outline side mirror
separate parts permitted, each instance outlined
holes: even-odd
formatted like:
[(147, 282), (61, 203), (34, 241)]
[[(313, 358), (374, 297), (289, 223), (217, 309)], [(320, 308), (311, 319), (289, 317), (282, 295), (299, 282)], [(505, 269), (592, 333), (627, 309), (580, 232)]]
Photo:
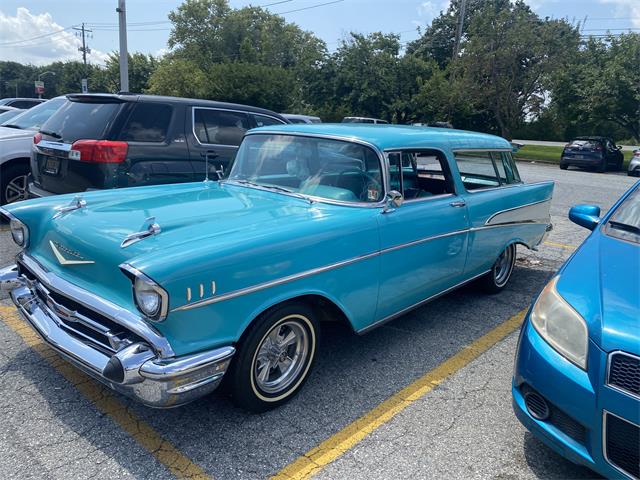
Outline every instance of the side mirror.
[(569, 212), (569, 219), (574, 223), (590, 230), (594, 230), (600, 221), (599, 217), (601, 212), (599, 207), (595, 205), (576, 205), (571, 208)]
[(384, 213), (393, 211), (401, 206), (403, 202), (403, 197), (401, 193), (396, 190), (391, 190), (387, 195), (386, 203), (383, 211)]

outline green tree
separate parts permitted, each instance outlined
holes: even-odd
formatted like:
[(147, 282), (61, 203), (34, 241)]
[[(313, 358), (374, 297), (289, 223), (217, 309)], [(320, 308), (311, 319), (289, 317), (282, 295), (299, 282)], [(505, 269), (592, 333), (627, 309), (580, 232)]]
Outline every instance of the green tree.
[(211, 98), (207, 93), (212, 91), (211, 81), (200, 67), (193, 62), (187, 60), (168, 57), (159, 62), (159, 65), (151, 76), (149, 83), (148, 93), (159, 95), (178, 96), (196, 98)]

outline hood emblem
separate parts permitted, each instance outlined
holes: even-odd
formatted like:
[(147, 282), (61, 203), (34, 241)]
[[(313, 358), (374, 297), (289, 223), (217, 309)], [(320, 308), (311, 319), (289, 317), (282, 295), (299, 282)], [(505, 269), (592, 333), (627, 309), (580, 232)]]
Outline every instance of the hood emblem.
[(140, 231), (127, 235), (121, 244), (121, 248), (125, 248), (147, 237), (159, 234), (161, 232), (161, 228), (159, 224), (155, 222), (155, 217), (148, 217), (145, 221), (141, 227), (141, 231)]
[[(51, 248), (59, 263), (64, 266), (69, 265), (95, 264), (95, 261), (86, 260), (78, 253), (68, 248), (63, 246), (57, 242), (49, 241)], [(74, 259), (70, 259), (66, 257), (74, 257)]]
[(54, 219), (59, 217), (66, 213), (86, 207), (87, 202), (79, 196), (75, 196), (71, 202), (68, 206), (58, 207), (57, 212), (53, 217)]

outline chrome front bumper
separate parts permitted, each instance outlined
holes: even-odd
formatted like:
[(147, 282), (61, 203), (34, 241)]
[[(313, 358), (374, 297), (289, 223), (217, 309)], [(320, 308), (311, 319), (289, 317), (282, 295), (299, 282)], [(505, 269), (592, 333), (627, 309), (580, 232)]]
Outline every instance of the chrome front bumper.
[[(9, 292), (20, 314), (48, 344), (71, 363), (110, 388), (152, 407), (163, 408), (174, 407), (190, 402), (215, 390), (219, 385), (236, 350), (229, 346), (181, 357), (167, 356), (168, 342), (156, 332), (152, 335), (145, 335), (142, 341), (121, 345), (117, 351), (111, 353), (84, 338), (73, 334), (65, 325), (58, 313), (59, 305), (55, 302), (44, 300), (37, 290), (41, 284), (51, 291), (65, 282), (52, 282), (52, 273), (39, 270), (35, 281), (21, 274), (17, 266), (13, 265), (0, 270), (0, 289)], [(104, 316), (109, 316), (112, 321), (122, 323), (122, 317), (118, 318), (106, 307), (117, 308), (102, 298), (93, 305), (87, 305), (87, 297), (81, 299), (70, 297), (74, 301), (78, 302)], [(30, 261), (31, 273), (39, 268), (35, 261), (25, 256), (21, 259)], [(60, 294), (69, 296), (69, 292), (55, 291)], [(164, 341), (154, 344), (156, 337)], [(131, 327), (130, 317), (126, 326)]]

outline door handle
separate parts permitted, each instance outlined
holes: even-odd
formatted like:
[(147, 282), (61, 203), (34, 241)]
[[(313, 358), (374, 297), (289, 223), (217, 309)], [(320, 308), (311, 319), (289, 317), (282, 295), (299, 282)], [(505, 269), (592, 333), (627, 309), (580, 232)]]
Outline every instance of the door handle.
[(450, 203), (450, 206), (456, 208), (461, 208), (466, 206), (466, 202), (462, 200), (457, 200), (459, 201), (454, 201)]

